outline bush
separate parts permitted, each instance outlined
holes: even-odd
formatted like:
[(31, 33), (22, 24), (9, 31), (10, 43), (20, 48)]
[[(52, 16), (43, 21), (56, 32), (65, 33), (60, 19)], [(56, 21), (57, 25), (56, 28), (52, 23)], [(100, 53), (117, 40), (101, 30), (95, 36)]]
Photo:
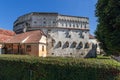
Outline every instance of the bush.
[(120, 78), (120, 63), (117, 62), (109, 58), (103, 59), (105, 58), (101, 58), (95, 59), (96, 58), (88, 59), (84, 59), (66, 58), (47, 58), (43, 58), (27, 56), (13, 55), (1, 55), (0, 58), (0, 80), (119, 80)]

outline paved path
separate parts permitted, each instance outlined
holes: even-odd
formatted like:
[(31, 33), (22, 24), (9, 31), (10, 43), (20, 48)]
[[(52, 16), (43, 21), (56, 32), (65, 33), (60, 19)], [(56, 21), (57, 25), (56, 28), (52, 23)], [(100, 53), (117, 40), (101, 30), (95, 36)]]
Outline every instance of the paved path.
[(113, 56), (112, 58), (120, 62), (120, 56), (118, 57)]

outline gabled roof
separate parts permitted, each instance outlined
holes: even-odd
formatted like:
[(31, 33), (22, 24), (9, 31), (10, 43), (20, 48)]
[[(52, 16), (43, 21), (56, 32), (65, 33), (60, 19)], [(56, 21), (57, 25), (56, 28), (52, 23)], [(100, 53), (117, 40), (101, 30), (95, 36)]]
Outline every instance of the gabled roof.
[(5, 41), (10, 39), (13, 35), (14, 35), (16, 34), (12, 31), (1, 29), (0, 30), (0, 43), (4, 43)]
[(2, 34), (0, 34), (0, 43), (4, 43), (4, 42), (12, 37), (13, 36), (9, 36)]
[(39, 30), (35, 30), (37, 31), (31, 31), (19, 34), (17, 34), (10, 39), (11, 40), (6, 41), (6, 43), (39, 43), (40, 40), (43, 34), (43, 32)]
[(7, 35), (8, 36), (12, 36), (16, 34), (12, 31), (8, 30), (0, 29), (0, 34)]

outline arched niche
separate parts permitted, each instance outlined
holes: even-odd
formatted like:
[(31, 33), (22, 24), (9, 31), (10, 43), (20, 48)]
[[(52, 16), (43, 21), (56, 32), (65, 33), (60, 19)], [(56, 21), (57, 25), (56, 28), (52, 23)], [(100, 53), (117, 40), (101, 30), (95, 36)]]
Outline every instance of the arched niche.
[(77, 49), (79, 49), (83, 48), (83, 44), (84, 43), (80, 42), (77, 47)]
[(72, 48), (75, 48), (77, 44), (78, 43), (74, 41), (71, 45)]
[(66, 48), (69, 47), (69, 42), (67, 41), (66, 40), (65, 45)]
[(88, 42), (86, 42), (85, 45), (84, 49), (85, 48), (89, 48), (89, 46), (90, 46)]
[(62, 42), (60, 40), (58, 43), (58, 47), (61, 47), (62, 46)]
[(54, 47), (55, 41), (53, 38), (51, 42), (52, 46), (53, 47)]

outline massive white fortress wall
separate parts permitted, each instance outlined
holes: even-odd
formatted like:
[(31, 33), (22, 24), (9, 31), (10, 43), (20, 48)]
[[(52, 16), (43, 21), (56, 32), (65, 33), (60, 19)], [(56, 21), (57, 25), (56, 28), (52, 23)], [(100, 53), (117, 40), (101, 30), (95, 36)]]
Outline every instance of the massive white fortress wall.
[[(58, 14), (59, 13), (42, 13), (35, 12), (27, 14), (21, 16), (14, 22), (14, 26), (13, 30), (17, 33), (21, 33), (26, 31), (37, 30), (39, 29), (43, 31), (47, 36), (47, 48), (48, 56), (64, 56), (81, 57), (86, 57), (86, 56), (92, 48), (93, 47), (88, 47), (89, 37), (89, 19), (86, 17), (71, 16)], [(91, 54), (90, 54), (89, 56), (95, 56)]]
[(89, 21), (87, 17), (79, 17), (73, 16), (61, 15), (57, 13), (30, 13), (19, 17), (14, 23), (14, 30), (16, 33), (20, 33), (22, 29), (25, 29), (23, 28), (27, 27), (27, 30), (32, 29), (38, 29), (48, 27), (50, 28), (51, 27), (67, 28), (80, 29), (89, 29)]

